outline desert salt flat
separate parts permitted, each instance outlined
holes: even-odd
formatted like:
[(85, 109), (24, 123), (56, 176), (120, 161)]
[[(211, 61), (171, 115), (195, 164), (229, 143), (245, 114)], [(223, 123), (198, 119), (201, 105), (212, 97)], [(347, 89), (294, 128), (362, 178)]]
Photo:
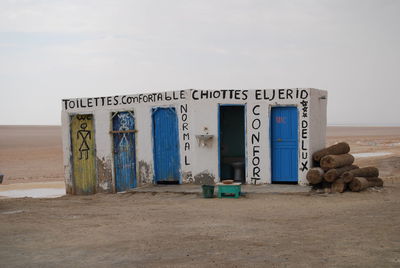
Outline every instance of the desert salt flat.
[(352, 155), (357, 158), (358, 156), (358, 158), (367, 157), (373, 157), (384, 156), (392, 154), (393, 153), (387, 152), (371, 152), (367, 153), (357, 153)]
[(2, 197), (19, 198), (23, 197), (42, 198), (53, 198), (60, 197), (64, 195), (65, 195), (65, 189), (53, 188), (37, 188), (35, 189), (28, 189), (16, 190), (0, 191), (0, 196)]

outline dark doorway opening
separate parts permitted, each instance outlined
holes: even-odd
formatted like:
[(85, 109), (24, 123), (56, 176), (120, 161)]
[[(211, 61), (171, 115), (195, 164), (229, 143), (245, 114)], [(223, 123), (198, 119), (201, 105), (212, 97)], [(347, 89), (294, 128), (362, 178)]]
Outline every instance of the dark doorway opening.
[(238, 182), (245, 183), (245, 105), (221, 105), (219, 108), (219, 150), (220, 178), (221, 180), (232, 179)]

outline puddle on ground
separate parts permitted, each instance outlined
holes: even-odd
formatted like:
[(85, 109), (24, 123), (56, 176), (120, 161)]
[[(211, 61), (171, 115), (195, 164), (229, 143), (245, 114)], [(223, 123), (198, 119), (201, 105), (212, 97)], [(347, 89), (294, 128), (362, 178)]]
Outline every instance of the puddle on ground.
[(20, 198), (24, 197), (41, 198), (53, 198), (60, 197), (64, 195), (65, 195), (65, 189), (55, 188), (36, 188), (34, 189), (28, 189), (14, 190), (0, 191), (0, 196), (3, 197)]
[(370, 157), (383, 156), (393, 154), (389, 152), (371, 152), (369, 153), (357, 153), (352, 155), (357, 158), (357, 157), (359, 158), (366, 157)]

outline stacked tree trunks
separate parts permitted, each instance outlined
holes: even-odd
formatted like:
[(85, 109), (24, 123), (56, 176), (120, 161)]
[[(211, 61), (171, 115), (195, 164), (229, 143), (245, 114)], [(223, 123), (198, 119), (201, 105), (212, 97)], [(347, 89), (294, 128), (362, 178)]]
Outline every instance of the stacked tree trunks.
[(361, 191), (366, 189), (369, 187), (383, 187), (383, 181), (379, 177), (379, 170), (375, 167), (368, 167), (360, 168), (353, 164), (354, 158), (350, 153), (350, 147), (348, 143), (344, 142), (341, 142), (313, 153), (313, 159), (316, 163), (316, 167), (310, 169), (307, 174), (307, 179), (309, 183), (317, 188), (321, 188), (325, 189), (325, 192), (339, 192), (341, 193), (348, 189), (355, 192)]

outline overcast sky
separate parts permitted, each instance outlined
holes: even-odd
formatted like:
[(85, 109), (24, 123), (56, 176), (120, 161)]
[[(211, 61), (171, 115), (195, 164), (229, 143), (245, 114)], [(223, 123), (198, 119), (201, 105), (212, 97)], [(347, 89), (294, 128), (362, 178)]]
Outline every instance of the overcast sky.
[(297, 1), (207, 0), (191, 1), (187, 0), (141, 1), (98, 0), (90, 1), (76, 0), (16, 0), (12, 1), (0, 0), (0, 124), (60, 124), (61, 98), (131, 94), (149, 91), (176, 90), (191, 88), (208, 89), (234, 88), (241, 89), (266, 88), (311, 87), (328, 90), (328, 124), (367, 125), (400, 125), (400, 1), (377, 0), (373, 1), (320, 1)]

